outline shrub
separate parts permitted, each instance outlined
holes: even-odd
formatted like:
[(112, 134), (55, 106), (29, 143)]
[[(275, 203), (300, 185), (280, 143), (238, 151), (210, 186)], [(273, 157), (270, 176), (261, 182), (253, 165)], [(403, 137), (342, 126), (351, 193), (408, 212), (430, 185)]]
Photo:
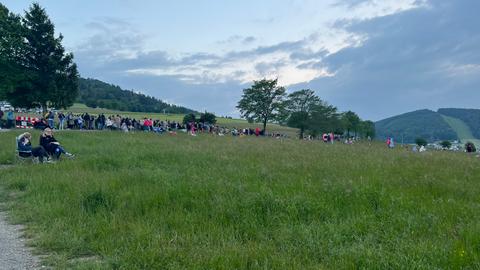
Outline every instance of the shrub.
[(415, 143), (419, 146), (427, 146), (427, 141), (423, 138), (417, 138), (415, 141)]
[(183, 120), (183, 124), (187, 124), (192, 122), (196, 122), (196, 116), (193, 114), (188, 114), (184, 116)]
[(203, 123), (214, 124), (216, 123), (216, 116), (212, 113), (206, 112), (201, 114), (199, 121)]
[(468, 153), (471, 153), (476, 152), (476, 148), (474, 144), (475, 143), (469, 142), (468, 142), (465, 144), (465, 148)]
[(442, 141), (441, 144), (441, 146), (446, 149), (449, 149), (451, 146), (452, 145), (450, 141), (444, 140), (446, 141)]

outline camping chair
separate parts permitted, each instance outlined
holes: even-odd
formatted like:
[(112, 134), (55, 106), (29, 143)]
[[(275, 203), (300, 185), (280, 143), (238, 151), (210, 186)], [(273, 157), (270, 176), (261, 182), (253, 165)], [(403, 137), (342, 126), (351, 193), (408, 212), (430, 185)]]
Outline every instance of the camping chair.
[[(39, 163), (39, 159), (34, 157), (33, 156), (31, 151), (21, 151), (19, 148), (19, 141), (20, 141), (19, 137), (16, 137), (15, 140), (15, 146), (16, 151), (15, 152), (15, 159), (17, 163), (24, 163), (28, 161), (32, 161), (34, 163)], [(26, 156), (21, 156), (21, 154), (25, 155)]]

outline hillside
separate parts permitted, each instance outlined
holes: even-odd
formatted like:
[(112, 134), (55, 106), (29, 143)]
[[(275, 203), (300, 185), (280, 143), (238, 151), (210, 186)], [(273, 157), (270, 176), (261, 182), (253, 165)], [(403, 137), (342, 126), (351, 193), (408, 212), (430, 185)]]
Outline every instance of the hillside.
[(439, 109), (438, 112), (439, 113), (443, 115), (455, 118), (460, 120), (464, 122), (470, 129), (472, 133), (475, 138), (480, 138), (480, 110), (478, 109), (459, 109), (449, 108), (445, 108), (443, 109)]
[(392, 135), (397, 141), (402, 142), (402, 136), (405, 143), (411, 143), (415, 141), (415, 139), (421, 137), (431, 142), (441, 140), (454, 140), (458, 138), (457, 134), (453, 129), (443, 118), (439, 113), (429, 110), (420, 110), (411, 112), (382, 120), (375, 123), (377, 138), (383, 140)]
[(169, 104), (155, 98), (123, 89), (117, 86), (94, 79), (89, 79), (79, 78), (79, 96), (77, 100), (79, 103), (83, 103), (92, 108), (98, 107), (115, 110), (138, 112), (166, 112), (174, 114), (183, 114), (195, 112), (196, 111), (183, 107)]

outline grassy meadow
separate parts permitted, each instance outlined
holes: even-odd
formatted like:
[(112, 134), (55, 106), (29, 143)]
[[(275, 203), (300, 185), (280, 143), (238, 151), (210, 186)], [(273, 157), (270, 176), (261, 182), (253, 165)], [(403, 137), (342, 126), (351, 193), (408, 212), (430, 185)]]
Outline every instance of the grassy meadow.
[[(78, 158), (45, 165), (21, 164), (0, 170), (1, 197), (12, 216), (12, 221), (25, 224), (28, 241), (50, 266), (61, 269), (380, 269), (480, 269), (480, 159), (462, 153), (434, 152), (415, 154), (403, 149), (386, 150), (383, 144), (332, 145), (314, 141), (281, 140), (266, 138), (215, 137), (208, 135), (193, 137), (182, 134), (175, 136), (142, 133), (126, 134), (118, 132), (82, 132), (66, 131), (55, 134), (67, 150), (76, 154)], [(12, 164), (16, 131), (0, 133), (0, 164)], [(34, 142), (38, 140), (39, 133), (34, 133)]]

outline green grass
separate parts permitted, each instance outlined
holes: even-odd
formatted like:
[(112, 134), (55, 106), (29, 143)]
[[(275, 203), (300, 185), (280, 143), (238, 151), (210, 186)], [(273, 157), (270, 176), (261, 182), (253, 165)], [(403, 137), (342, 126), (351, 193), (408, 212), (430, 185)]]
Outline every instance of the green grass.
[(456, 118), (443, 115), (442, 114), (443, 119), (448, 123), (457, 134), (458, 138), (464, 143), (468, 142), (469, 141), (473, 142), (475, 145), (480, 146), (480, 140), (476, 139), (474, 135), (472, 133), (469, 127), (461, 120)]
[[(198, 136), (161, 136), (143, 133), (129, 134), (110, 132), (59, 132), (56, 137), (78, 158), (47, 165), (21, 165), (1, 171), (0, 185), (5, 191), (3, 195), (13, 216), (13, 221), (26, 224), (26, 233), (37, 252), (49, 255), (46, 260), (56, 268), (91, 269), (475, 269), (480, 268), (480, 182), (480, 161), (475, 157), (457, 153), (433, 152), (414, 154), (402, 149), (388, 150), (381, 144), (329, 145), (318, 142), (253, 138)], [(14, 133), (0, 133), (0, 163), (9, 163), (13, 160)]]

